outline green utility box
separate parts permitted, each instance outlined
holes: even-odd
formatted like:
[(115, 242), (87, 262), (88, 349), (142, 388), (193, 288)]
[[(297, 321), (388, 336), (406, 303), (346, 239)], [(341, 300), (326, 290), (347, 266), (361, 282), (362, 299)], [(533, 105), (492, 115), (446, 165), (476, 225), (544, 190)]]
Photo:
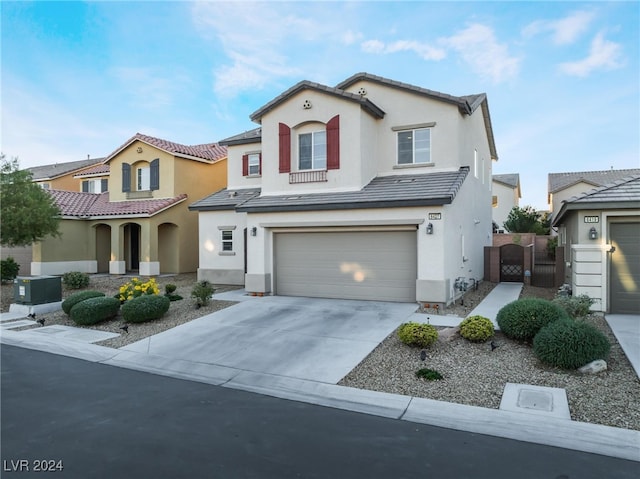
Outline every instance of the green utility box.
[(61, 277), (57, 276), (18, 276), (14, 281), (14, 300), (17, 304), (34, 305), (57, 302), (62, 301), (62, 292)]

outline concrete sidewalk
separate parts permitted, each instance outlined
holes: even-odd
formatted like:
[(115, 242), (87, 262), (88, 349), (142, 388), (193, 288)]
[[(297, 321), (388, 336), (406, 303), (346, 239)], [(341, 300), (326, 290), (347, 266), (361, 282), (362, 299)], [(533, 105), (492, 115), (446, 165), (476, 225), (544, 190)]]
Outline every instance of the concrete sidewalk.
[[(267, 297), (257, 298), (246, 296), (242, 290), (216, 295), (217, 299), (237, 300), (241, 303), (173, 329), (173, 334), (161, 334), (118, 350), (30, 331), (17, 332), (6, 329), (0, 331), (0, 343), (73, 357), (99, 363), (232, 388), (303, 402), (431, 425), (640, 461), (640, 431), (631, 430), (498, 409), (489, 409), (407, 396), (350, 388), (335, 384), (343, 373), (342, 369), (370, 350), (400, 323), (420, 315), (424, 319), (424, 314), (414, 313), (416, 304), (352, 302), (353, 311), (363, 320), (379, 327), (373, 336), (361, 336), (343, 316), (347, 310), (338, 305), (332, 310), (330, 305), (338, 302), (329, 300), (319, 301), (320, 309), (315, 312), (300, 308), (315, 301), (308, 298)], [(314, 314), (309, 322), (300, 325), (299, 316), (284, 316), (277, 333), (303, 344), (306, 338), (316, 338), (308, 354), (314, 360), (304, 363), (275, 365), (276, 370), (248, 362), (245, 348), (258, 347), (247, 343), (235, 322), (244, 320), (258, 338), (275, 332), (267, 320), (277, 311), (303, 311), (304, 315)], [(494, 320), (499, 307), (517, 298), (522, 285), (501, 284), (470, 314), (481, 314)], [(212, 333), (223, 331), (222, 326), (232, 319), (241, 345), (236, 354), (223, 353), (218, 349), (232, 338), (217, 341), (217, 346), (212, 345)], [(330, 363), (332, 348), (339, 345), (357, 348), (356, 356), (342, 356), (328, 372), (323, 373), (323, 359)], [(171, 343), (179, 336), (196, 340), (194, 349)], [(430, 315), (430, 323), (437, 324), (438, 318), (459, 324), (460, 318)], [(274, 361), (269, 348), (257, 351), (267, 364)], [(620, 327), (619, 332), (623, 337), (638, 334), (637, 329)], [(328, 327), (317, 323), (330, 314), (336, 316)], [(611, 329), (628, 323), (614, 321)], [(277, 348), (286, 347), (282, 340)]]

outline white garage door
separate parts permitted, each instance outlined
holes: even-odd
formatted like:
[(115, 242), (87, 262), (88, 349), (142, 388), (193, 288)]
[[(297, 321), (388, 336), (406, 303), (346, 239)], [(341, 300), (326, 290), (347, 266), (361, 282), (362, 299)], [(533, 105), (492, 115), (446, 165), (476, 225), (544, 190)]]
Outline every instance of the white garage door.
[(406, 302), (416, 301), (417, 255), (416, 228), (409, 231), (308, 232), (304, 233), (275, 233), (275, 274), (276, 294), (282, 295)]

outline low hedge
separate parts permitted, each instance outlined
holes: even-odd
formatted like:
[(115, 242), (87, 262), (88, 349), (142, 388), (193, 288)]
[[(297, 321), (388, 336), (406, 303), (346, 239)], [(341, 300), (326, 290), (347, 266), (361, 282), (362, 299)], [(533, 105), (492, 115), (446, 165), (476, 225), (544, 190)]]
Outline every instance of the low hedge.
[(130, 300), (122, 305), (122, 315), (125, 322), (138, 323), (150, 321), (161, 318), (167, 312), (170, 306), (170, 300), (167, 296), (153, 295), (144, 295)]
[(531, 341), (543, 326), (560, 319), (569, 319), (565, 310), (550, 301), (538, 298), (524, 298), (509, 303), (500, 309), (496, 317), (498, 325), (503, 333), (508, 337), (512, 339), (524, 341)]
[(479, 315), (475, 315), (473, 316), (469, 316), (460, 323), (460, 335), (467, 340), (474, 342), (483, 342), (494, 336), (494, 326), (490, 319)]
[(598, 359), (606, 360), (610, 350), (610, 343), (606, 336), (596, 328), (586, 323), (569, 319), (563, 319), (552, 323), (542, 328), (534, 338), (533, 345), (533, 351), (540, 361), (551, 366), (567, 369), (576, 369)]
[(103, 297), (106, 295), (100, 291), (90, 290), (86, 290), (88, 291), (83, 291), (72, 294), (65, 299), (62, 303), (62, 308), (65, 313), (69, 315), (72, 308), (78, 303), (90, 298), (99, 297)]
[(398, 330), (398, 336), (401, 341), (409, 346), (428, 347), (437, 341), (438, 335), (438, 331), (433, 325), (413, 322), (409, 322), (401, 325)]
[(82, 325), (92, 325), (112, 318), (116, 316), (120, 308), (120, 302), (117, 298), (103, 296), (89, 298), (77, 303), (71, 308), (70, 315), (71, 319), (77, 324)]

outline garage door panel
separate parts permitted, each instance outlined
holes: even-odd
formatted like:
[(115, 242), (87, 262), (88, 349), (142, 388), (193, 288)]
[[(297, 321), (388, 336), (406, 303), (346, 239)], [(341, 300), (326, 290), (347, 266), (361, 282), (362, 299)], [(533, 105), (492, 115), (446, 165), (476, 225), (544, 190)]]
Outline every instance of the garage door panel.
[(370, 232), (284, 233), (276, 235), (275, 248), (276, 293), (283, 295), (354, 299), (371, 299), (389, 301), (415, 301), (416, 259), (416, 231), (402, 232)]
[(611, 242), (617, 248), (611, 253), (610, 284), (610, 309), (611, 313), (634, 314), (640, 314), (640, 241), (640, 223), (612, 223), (610, 227)]

